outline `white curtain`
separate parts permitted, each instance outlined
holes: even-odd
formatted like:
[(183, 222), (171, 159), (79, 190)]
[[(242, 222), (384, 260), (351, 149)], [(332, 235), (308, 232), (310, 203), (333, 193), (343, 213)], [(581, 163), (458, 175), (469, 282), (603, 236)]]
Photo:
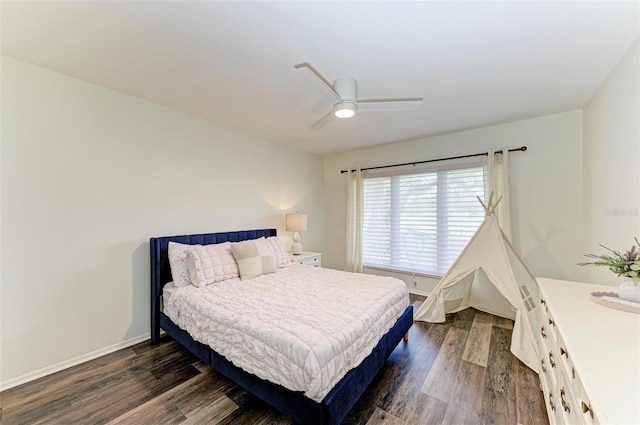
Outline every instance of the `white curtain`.
[(346, 256), (345, 265), (345, 271), (358, 272), (362, 272), (362, 232), (363, 210), (363, 177), (360, 168), (348, 171), (347, 188), (348, 197), (347, 210)]
[(485, 201), (487, 201), (492, 191), (494, 194), (494, 203), (499, 197), (503, 197), (496, 210), (496, 215), (500, 226), (505, 235), (511, 240), (511, 226), (509, 190), (509, 168), (508, 163), (509, 151), (506, 147), (501, 150), (501, 154), (496, 155), (493, 149), (490, 149), (484, 162), (485, 174)]

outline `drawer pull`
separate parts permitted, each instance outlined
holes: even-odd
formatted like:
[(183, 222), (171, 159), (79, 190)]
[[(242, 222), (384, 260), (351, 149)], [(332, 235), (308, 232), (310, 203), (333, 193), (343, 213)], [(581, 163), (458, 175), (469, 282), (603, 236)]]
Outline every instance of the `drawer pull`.
[(549, 404), (552, 411), (554, 411), (556, 410), (555, 405), (553, 402), (552, 395), (551, 391), (549, 394)]
[(549, 362), (552, 368), (555, 368), (555, 364), (556, 365), (553, 359), (553, 352), (550, 351), (549, 354)]
[(587, 404), (583, 401), (581, 401), (582, 414), (583, 413), (589, 413), (592, 419), (594, 418), (594, 414), (592, 408), (591, 410), (591, 406)]
[(568, 360), (568, 354), (566, 350), (562, 347), (560, 347), (560, 352), (561, 356), (564, 355)]
[(554, 326), (555, 326), (555, 322), (550, 318), (548, 320), (549, 325)]
[(576, 377), (575, 367), (572, 367), (572, 379), (575, 379)]
[(566, 412), (570, 413), (570, 407), (568, 403), (565, 398), (565, 391), (564, 387), (562, 387), (560, 393), (561, 399), (561, 403), (564, 410)]
[(542, 373), (546, 373), (547, 372), (544, 362), (543, 358), (541, 361), (541, 370), (544, 372)]
[(541, 329), (541, 336), (544, 338), (546, 338), (546, 332), (544, 326), (542, 326)]
[(540, 304), (542, 305), (546, 304), (546, 301), (544, 299), (540, 299)]

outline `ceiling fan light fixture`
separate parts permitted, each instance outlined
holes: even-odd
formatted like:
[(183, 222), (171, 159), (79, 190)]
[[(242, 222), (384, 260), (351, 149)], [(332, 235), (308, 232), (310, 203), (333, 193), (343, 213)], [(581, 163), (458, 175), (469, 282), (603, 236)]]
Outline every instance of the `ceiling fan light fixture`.
[(337, 103), (334, 107), (334, 115), (339, 118), (350, 118), (354, 116), (357, 109), (357, 105), (355, 103), (347, 101)]
[(318, 88), (332, 99), (333, 108), (312, 125), (309, 130), (315, 131), (320, 129), (336, 118), (352, 118), (356, 113), (380, 111), (410, 111), (417, 110), (420, 106), (423, 99), (415, 97), (414, 98), (366, 99), (358, 99), (357, 92), (357, 88), (358, 84), (355, 78), (346, 76), (340, 77), (334, 80), (332, 84), (317, 70), (313, 66), (306, 62), (295, 65), (293, 68), (306, 71), (302, 75), (306, 76), (311, 79), (312, 84)]

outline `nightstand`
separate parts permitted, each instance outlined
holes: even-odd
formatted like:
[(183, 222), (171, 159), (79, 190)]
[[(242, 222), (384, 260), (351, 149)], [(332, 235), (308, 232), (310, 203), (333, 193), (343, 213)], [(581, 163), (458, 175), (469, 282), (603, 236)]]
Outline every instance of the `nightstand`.
[(317, 267), (321, 267), (321, 253), (304, 251), (300, 255), (295, 255), (290, 252), (288, 254), (292, 262), (295, 262), (303, 265), (307, 265)]

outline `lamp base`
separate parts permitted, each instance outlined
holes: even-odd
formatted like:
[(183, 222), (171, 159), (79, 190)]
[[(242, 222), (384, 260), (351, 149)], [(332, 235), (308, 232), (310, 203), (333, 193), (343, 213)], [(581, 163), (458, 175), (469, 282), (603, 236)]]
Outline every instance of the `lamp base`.
[(300, 242), (301, 238), (298, 232), (295, 232), (292, 239), (293, 241), (292, 249), (292, 253), (295, 255), (300, 255), (302, 252), (302, 246)]

